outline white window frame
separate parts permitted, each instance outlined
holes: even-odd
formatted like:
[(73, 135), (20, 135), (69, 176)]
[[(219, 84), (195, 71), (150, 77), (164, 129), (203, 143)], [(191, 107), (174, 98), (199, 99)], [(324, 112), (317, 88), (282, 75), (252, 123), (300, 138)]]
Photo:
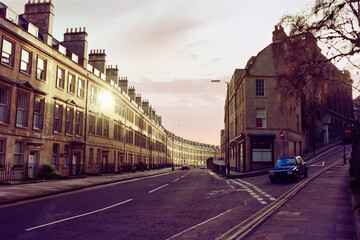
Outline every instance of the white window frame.
[(56, 81), (56, 87), (59, 88), (64, 89), (65, 77), (65, 70), (59, 67), (57, 68)]
[[(266, 120), (266, 109), (256, 109), (256, 127), (259, 128), (265, 128), (267, 127)], [(258, 121), (260, 121), (261, 119), (261, 127)]]
[[(28, 119), (28, 114), (29, 98), (29, 94), (24, 92), (19, 92), (18, 95), (17, 99), (17, 103), (16, 122), (16, 126), (25, 127), (27, 127)], [(22, 104), (21, 100), (25, 100), (24, 104), (23, 102)], [(24, 97), (24, 99), (19, 99), (22, 97)]]
[(68, 78), (67, 83), (68, 81), (67, 87), (67, 91), (70, 93), (75, 93), (75, 90), (76, 78), (74, 74), (68, 73)]
[[(40, 97), (35, 97), (34, 104), (34, 108), (33, 113), (34, 111), (33, 127), (34, 129), (41, 130), (43, 129), (43, 123), (45, 99)], [(40, 103), (39, 109), (37, 109), (37, 100), (41, 100), (40, 101), (39, 105)]]
[(10, 97), (9, 92), (10, 94), (10, 88), (0, 86), (0, 122), (3, 123), (9, 123), (9, 117), (10, 101)]
[[(17, 163), (23, 163), (23, 157), (24, 145), (22, 141), (15, 141), (14, 150), (14, 164)], [(16, 145), (20, 145), (20, 147), (18, 146)]]
[(37, 59), (37, 64), (36, 77), (37, 79), (45, 81), (46, 79), (46, 60), (38, 56)]
[[(3, 38), (2, 42), (1, 57), (1, 63), (9, 66), (13, 67), (14, 59), (14, 48), (15, 44), (12, 42), (4, 38)], [(6, 49), (4, 48), (10, 47), (10, 49)]]
[[(23, 48), (22, 47), (21, 52), (20, 70), (20, 71), (29, 74), (31, 74), (31, 56), (32, 56), (31, 52)], [(27, 57), (26, 55), (27, 53)]]

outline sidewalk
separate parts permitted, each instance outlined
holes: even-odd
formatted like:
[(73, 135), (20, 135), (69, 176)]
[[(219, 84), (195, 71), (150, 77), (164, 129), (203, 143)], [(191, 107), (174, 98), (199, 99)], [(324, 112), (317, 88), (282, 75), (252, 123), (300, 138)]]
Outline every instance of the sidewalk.
[(357, 234), (354, 219), (354, 214), (352, 206), (351, 193), (349, 186), (350, 177), (349, 176), (349, 164), (344, 165), (341, 163), (318, 176), (310, 182), (285, 204), (278, 209), (259, 227), (251, 232), (246, 239), (252, 240), (259, 239), (285, 240), (290, 239), (310, 239), (314, 240), (319, 239), (357, 239)]
[[(50, 196), (50, 195), (63, 193), (95, 186), (103, 185), (111, 183), (123, 181), (136, 178), (157, 175), (173, 171), (171, 168), (163, 168), (165, 169), (160, 169), (141, 172), (118, 174), (107, 175), (99, 176), (89, 176), (82, 178), (69, 179), (59, 180), (50, 180), (42, 182), (25, 184), (7, 185), (0, 185), (0, 205), (12, 203), (20, 201), (34, 199), (36, 198)], [(176, 171), (180, 168), (175, 168)]]

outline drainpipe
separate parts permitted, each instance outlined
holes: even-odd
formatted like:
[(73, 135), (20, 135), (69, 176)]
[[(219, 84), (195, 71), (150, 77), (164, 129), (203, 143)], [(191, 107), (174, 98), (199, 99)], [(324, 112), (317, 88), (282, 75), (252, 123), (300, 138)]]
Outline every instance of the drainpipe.
[(89, 79), (87, 78), (86, 92), (85, 99), (85, 109), (84, 120), (85, 124), (84, 129), (84, 146), (83, 163), (83, 172), (85, 175), (86, 171), (86, 155), (87, 137), (87, 125), (88, 107), (88, 99)]

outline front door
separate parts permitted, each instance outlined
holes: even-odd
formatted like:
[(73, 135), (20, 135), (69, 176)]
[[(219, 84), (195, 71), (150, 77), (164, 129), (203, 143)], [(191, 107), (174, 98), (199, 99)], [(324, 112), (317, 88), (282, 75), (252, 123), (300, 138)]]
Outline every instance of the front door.
[(76, 171), (77, 161), (77, 154), (73, 154), (72, 163), (72, 175), (76, 175)]
[(107, 154), (103, 153), (102, 164), (102, 173), (106, 173), (107, 171), (107, 161), (108, 157)]
[(31, 178), (35, 178), (35, 172), (36, 164), (37, 152), (33, 151), (30, 151), (28, 166), (28, 177)]

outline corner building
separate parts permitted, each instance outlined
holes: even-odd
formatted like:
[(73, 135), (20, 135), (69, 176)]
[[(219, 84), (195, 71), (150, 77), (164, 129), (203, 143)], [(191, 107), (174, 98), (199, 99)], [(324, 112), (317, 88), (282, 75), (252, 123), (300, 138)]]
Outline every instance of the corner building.
[[(204, 164), (207, 158), (218, 156), (220, 149), (213, 145), (197, 143), (177, 137), (175, 142), (174, 135), (163, 128), (161, 118), (147, 100), (143, 100), (128, 83), (127, 77), (119, 76), (118, 66), (107, 65), (105, 49), (88, 50), (87, 34), (85, 28), (67, 29), (62, 42), (52, 37), (54, 17), (54, 7), (51, 1), (39, 2), (29, 1), (25, 6), (25, 14), (19, 15), (0, 2), (0, 48), (1, 52), (0, 73), (0, 170), (5, 167), (15, 171), (15, 164), (23, 177), (37, 177), (42, 166), (49, 163), (55, 166), (58, 173), (62, 176), (108, 173), (168, 167), (173, 163), (178, 164), (188, 163), (194, 165)], [(173, 145), (178, 156), (173, 159)]]
[[(276, 26), (273, 32), (273, 42), (257, 54), (249, 59), (244, 69), (235, 69), (229, 84), (229, 98), (226, 98), (224, 111), (225, 115), (224, 121), (225, 129), (221, 142), (222, 149), (221, 154), (229, 163), (231, 170), (242, 171), (250, 171), (272, 167), (277, 159), (284, 156), (295, 156), (312, 151), (321, 146), (337, 140), (341, 139), (346, 126), (353, 121), (352, 96), (352, 82), (348, 71), (340, 71), (321, 54), (321, 50), (316, 46), (316, 39), (312, 36), (294, 36), (288, 37), (281, 26)], [(289, 51), (288, 42), (293, 43), (302, 40), (322, 60), (327, 63), (323, 70), (337, 81), (329, 81), (325, 79), (309, 78), (304, 91), (313, 92), (315, 84), (321, 86), (319, 95), (321, 100), (309, 99), (293, 94), (282, 102), (278, 98), (278, 88), (279, 78), (283, 73), (289, 63), (283, 56), (284, 51)], [(285, 136), (281, 140), (279, 132), (284, 132)], [(228, 148), (229, 150), (229, 160), (226, 159)]]

